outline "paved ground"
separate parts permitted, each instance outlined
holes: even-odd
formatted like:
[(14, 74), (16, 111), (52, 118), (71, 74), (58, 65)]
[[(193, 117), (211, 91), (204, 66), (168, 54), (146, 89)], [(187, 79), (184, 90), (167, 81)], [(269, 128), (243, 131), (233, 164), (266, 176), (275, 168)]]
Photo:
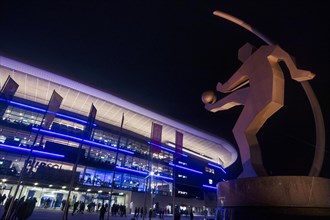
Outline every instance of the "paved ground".
[[(63, 214), (63, 212), (58, 209), (56, 210), (52, 209), (36, 208), (33, 213), (33, 215), (27, 220), (62, 220)], [(68, 220), (99, 220), (99, 213), (95, 212), (89, 213), (90, 212), (86, 212), (83, 214), (79, 213), (74, 215), (71, 215), (72, 210), (71, 209), (68, 216)], [(133, 216), (134, 215), (129, 215), (126, 217), (114, 217), (110, 215), (108, 220), (131, 220)], [(203, 220), (203, 216), (196, 216), (195, 215), (194, 220)], [(164, 220), (171, 220), (174, 218), (171, 216), (165, 216)], [(190, 220), (190, 218), (185, 216), (180, 219), (182, 220)], [(1, 207), (0, 210), (0, 218), (3, 214), (3, 207)], [(152, 218), (152, 220), (159, 220), (158, 216), (157, 218)], [(107, 214), (106, 212), (105, 220), (107, 220)], [(149, 218), (146, 218), (146, 220), (149, 220)], [(142, 220), (142, 218), (137, 219)]]

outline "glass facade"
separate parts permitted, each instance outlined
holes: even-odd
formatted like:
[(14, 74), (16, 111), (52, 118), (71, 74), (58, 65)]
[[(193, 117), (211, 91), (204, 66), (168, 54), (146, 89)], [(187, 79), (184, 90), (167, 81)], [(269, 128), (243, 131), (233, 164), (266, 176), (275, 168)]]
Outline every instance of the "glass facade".
[[(57, 114), (49, 129), (44, 129), (40, 126), (44, 116), (46, 107), (28, 100), (22, 100), (11, 102), (1, 98), (0, 143), (0, 175), (3, 192), (16, 184), (25, 162), (27, 163), (27, 169), (23, 176), (23, 185), (26, 196), (39, 195), (39, 205), (43, 207), (45, 200), (50, 199), (53, 206), (59, 206), (58, 198), (64, 200), (73, 175), (74, 176), (74, 201), (82, 197), (87, 201), (96, 201), (108, 199), (111, 188), (125, 192), (150, 193), (154, 196), (177, 197), (192, 199), (203, 200), (205, 192), (215, 194), (215, 184), (225, 178), (224, 170), (209, 167), (208, 161), (189, 154), (187, 149), (184, 155), (176, 155), (174, 149), (165, 144), (160, 144), (157, 151), (151, 151), (150, 138), (124, 131), (120, 132), (120, 128), (109, 125), (99, 125), (97, 120), (93, 126), (91, 139), (84, 139), (84, 132), (86, 128), (86, 116), (75, 114), (76, 118), (72, 117), (73, 113), (69, 113), (62, 110)], [(80, 155), (76, 172), (73, 174), (73, 167), (78, 155)], [(55, 195), (48, 192), (50, 188), (59, 190)], [(116, 195), (116, 201), (120, 200), (120, 195)], [(27, 162), (30, 151), (32, 155)], [(197, 210), (202, 207), (195, 207)]]

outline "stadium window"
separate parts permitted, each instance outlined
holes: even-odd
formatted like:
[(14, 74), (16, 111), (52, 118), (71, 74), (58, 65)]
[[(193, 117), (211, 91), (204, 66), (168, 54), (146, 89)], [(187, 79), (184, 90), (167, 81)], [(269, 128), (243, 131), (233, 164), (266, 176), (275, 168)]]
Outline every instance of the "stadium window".
[(178, 194), (187, 195), (188, 195), (188, 192), (184, 191), (178, 191)]
[(178, 165), (179, 164), (186, 166), (187, 166), (187, 163), (186, 162), (178, 161)]
[(180, 178), (187, 179), (187, 176), (186, 175), (178, 174), (179, 179)]
[(214, 169), (207, 167), (205, 167), (205, 170), (206, 172), (214, 174)]

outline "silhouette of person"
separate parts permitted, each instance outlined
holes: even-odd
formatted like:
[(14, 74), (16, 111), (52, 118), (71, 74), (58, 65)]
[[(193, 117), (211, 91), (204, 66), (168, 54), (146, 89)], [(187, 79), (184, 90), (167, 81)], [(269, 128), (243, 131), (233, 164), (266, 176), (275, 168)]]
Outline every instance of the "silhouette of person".
[(104, 220), (105, 212), (106, 214), (106, 209), (104, 205), (102, 205), (100, 209), (100, 215), (99, 220)]

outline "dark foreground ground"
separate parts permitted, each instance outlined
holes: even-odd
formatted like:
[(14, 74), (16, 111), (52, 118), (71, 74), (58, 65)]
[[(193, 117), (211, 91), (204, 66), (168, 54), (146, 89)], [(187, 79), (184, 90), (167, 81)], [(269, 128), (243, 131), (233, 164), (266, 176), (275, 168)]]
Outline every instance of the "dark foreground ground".
[[(326, 220), (330, 219), (330, 209), (322, 210), (304, 210), (305, 213), (300, 213), (300, 215), (293, 215), (284, 210), (281, 211), (281, 213), (276, 212), (272, 212), (266, 209), (256, 211), (252, 209), (244, 210), (240, 209), (228, 215), (225, 212), (224, 215), (219, 216), (218, 220)], [(52, 209), (36, 208), (31, 217), (27, 220), (62, 220), (63, 216), (63, 212), (57, 208), (56, 210)], [(99, 220), (99, 212), (84, 212), (84, 214), (78, 213), (71, 216), (72, 210), (70, 210), (68, 216), (68, 220)], [(117, 216), (115, 217), (110, 215), (108, 219), (107, 212), (104, 219), (105, 220), (130, 220), (134, 217), (132, 214), (127, 215), (127, 217), (121, 217)], [(199, 215), (195, 215), (193, 220), (215, 220), (215, 216), (209, 216), (205, 219), (204, 216)], [(173, 220), (173, 215), (165, 216), (163, 220)], [(190, 220), (190, 218), (183, 215), (180, 220)], [(3, 207), (0, 207), (0, 220), (3, 213)], [(156, 217), (151, 220), (160, 220), (159, 217)], [(140, 216), (137, 220), (144, 220)], [(149, 216), (144, 219), (149, 220)]]
[[(36, 208), (33, 213), (31, 217), (27, 219), (30, 220), (62, 220), (63, 215), (62, 211), (58, 209), (56, 210), (52, 209)], [(84, 214), (79, 213), (77, 214), (71, 215), (72, 211), (73, 210), (70, 210), (68, 216), (68, 220), (99, 220), (99, 213), (97, 212), (84, 212)], [(127, 215), (127, 217), (114, 217), (110, 215), (108, 220), (131, 220), (133, 217), (133, 215)], [(195, 215), (194, 220), (204, 220), (203, 216), (196, 216)], [(164, 220), (171, 220), (174, 218), (170, 215), (164, 217)], [(182, 216), (181, 220), (190, 220), (189, 217)], [(1, 207), (0, 210), (0, 219), (3, 214), (3, 207)], [(152, 218), (152, 220), (156, 220), (160, 219), (157, 216), (156, 218)], [(107, 220), (107, 212), (104, 219)], [(138, 220), (143, 220), (139, 216)], [(214, 216), (209, 216), (210, 218), (214, 218)], [(145, 220), (149, 220), (148, 216)]]

